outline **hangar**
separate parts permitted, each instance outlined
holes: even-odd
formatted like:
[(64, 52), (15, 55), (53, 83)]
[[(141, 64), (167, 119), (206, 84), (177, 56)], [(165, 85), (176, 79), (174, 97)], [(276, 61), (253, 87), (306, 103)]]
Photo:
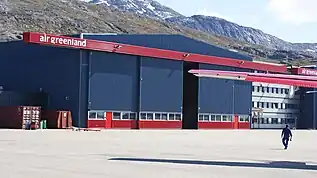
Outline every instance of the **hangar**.
[(249, 128), (252, 104), (252, 83), (240, 81), (198, 78), (188, 73), (189, 69), (215, 69), (237, 71), (265, 71), (281, 73), (287, 73), (287, 67), (253, 62), (250, 57), (179, 35), (170, 35), (88, 34), (61, 36), (39, 33), (28, 32), (23, 35), (24, 41), (9, 42), (0, 44), (1, 54), (1, 73), (0, 78), (1, 84), (6, 90), (48, 93), (47, 107), (53, 109), (71, 110), (75, 126), (84, 127), (119, 128), (181, 128), (186, 129), (209, 128)]

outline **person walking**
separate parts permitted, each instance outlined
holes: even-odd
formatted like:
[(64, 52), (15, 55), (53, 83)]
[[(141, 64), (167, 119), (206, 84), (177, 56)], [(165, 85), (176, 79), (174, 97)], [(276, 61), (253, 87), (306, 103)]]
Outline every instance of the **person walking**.
[(288, 147), (288, 142), (291, 141), (292, 141), (292, 137), (293, 137), (291, 130), (290, 130), (288, 125), (286, 125), (285, 128), (283, 128), (281, 136), (283, 145), (284, 145), (284, 149), (287, 149)]

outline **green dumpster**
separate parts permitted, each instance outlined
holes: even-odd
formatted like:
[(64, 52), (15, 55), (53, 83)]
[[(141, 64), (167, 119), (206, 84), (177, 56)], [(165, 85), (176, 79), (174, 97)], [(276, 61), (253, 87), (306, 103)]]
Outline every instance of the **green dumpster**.
[(43, 129), (47, 129), (47, 121), (45, 120), (43, 120)]
[(44, 120), (40, 121), (40, 129), (43, 129), (43, 121)]

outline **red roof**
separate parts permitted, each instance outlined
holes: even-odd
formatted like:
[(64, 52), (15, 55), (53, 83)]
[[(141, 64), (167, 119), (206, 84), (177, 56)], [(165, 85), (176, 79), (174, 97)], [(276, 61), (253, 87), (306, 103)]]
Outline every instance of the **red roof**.
[(262, 71), (266, 71), (280, 73), (287, 73), (287, 67), (268, 64), (258, 63), (250, 61), (246, 61), (239, 59), (235, 59), (220, 57), (197, 54), (181, 52), (179, 51), (166, 50), (125, 44), (110, 42), (94, 40), (85, 39), (54, 35), (50, 34), (41, 33), (33, 32), (23, 32), (23, 38), (26, 43), (49, 45), (53, 46), (73, 48), (90, 50), (107, 52), (112, 53), (127, 54), (131, 55), (142, 56), (175, 60), (179, 60), (209, 64), (227, 66), (240, 68), (251, 69)]

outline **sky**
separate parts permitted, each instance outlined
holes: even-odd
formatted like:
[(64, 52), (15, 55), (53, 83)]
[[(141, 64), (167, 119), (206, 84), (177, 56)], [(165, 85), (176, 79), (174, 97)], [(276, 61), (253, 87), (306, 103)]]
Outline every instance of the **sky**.
[(180, 13), (186, 16), (197, 15), (204, 15), (220, 17), (243, 26), (251, 27), (262, 30), (264, 32), (273, 35), (286, 41), (298, 43), (317, 43), (317, 0), (156, 0), (160, 3), (171, 8)]

